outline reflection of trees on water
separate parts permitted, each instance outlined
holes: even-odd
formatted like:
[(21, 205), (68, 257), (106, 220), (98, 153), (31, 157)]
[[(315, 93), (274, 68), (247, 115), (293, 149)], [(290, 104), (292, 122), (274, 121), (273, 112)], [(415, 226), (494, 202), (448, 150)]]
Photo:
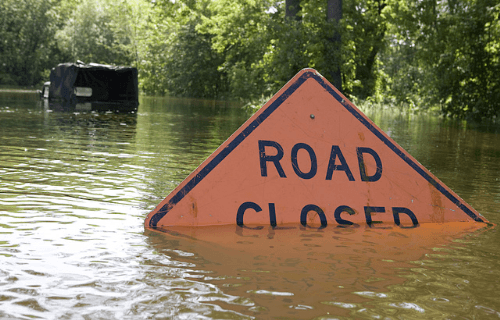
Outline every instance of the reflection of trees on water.
[(138, 153), (145, 152), (148, 156), (140, 160), (145, 162), (144, 167), (148, 168), (146, 173), (148, 189), (146, 194), (149, 210), (155, 206), (184, 179), (244, 122), (251, 116), (237, 104), (223, 101), (167, 98), (169, 97), (143, 97), (138, 113), (138, 130), (136, 146)]

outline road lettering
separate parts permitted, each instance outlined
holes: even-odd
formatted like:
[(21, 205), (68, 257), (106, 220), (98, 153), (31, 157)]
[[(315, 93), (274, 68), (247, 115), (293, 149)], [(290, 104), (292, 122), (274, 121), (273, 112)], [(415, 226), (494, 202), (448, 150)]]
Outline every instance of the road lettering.
[[(302, 179), (312, 179), (317, 175), (318, 167), (318, 163), (316, 154), (312, 147), (305, 143), (297, 143), (292, 148), (290, 152), (290, 156), (292, 167), (296, 175)], [(269, 172), (268, 167), (274, 167), (280, 178), (288, 178), (281, 163), (284, 161), (285, 152), (282, 146), (276, 141), (264, 140), (258, 140), (261, 177), (267, 177)], [(356, 149), (359, 171), (359, 178), (361, 181), (374, 182), (378, 181), (382, 176), (383, 167), (382, 162), (379, 156), (373, 149), (365, 147), (357, 147)], [(353, 174), (339, 146), (332, 145), (325, 177), (326, 180), (332, 180), (335, 171), (342, 171), (347, 177), (349, 181), (355, 181)], [(299, 150), (304, 150), (308, 156), (310, 164), (307, 169), (304, 165), (300, 166), (297, 159)], [(372, 157), (376, 165), (376, 171), (371, 176), (367, 172), (365, 161), (367, 156)]]
[[(401, 228), (414, 228), (419, 226), (419, 222), (415, 215), (410, 209), (403, 207), (391, 207), (394, 224)], [(300, 223), (303, 227), (310, 228), (318, 228), (308, 225), (307, 219), (310, 212), (316, 213), (320, 220), (321, 226), (317, 229), (322, 229), (328, 226), (327, 216), (323, 209), (317, 205), (313, 204), (308, 204), (296, 213), (300, 215)], [(383, 214), (387, 212), (385, 207), (364, 206), (362, 210), (364, 214), (367, 226), (371, 228), (387, 228), (392, 227), (387, 224), (383, 225), (382, 221), (377, 221), (373, 220), (373, 213), (378, 214)], [(237, 212), (236, 223), (238, 226), (253, 229), (262, 229), (264, 226), (250, 227), (244, 225), (244, 216), (250, 208), (255, 214), (263, 210), (259, 204), (249, 201), (240, 205)], [(338, 227), (347, 227), (351, 226), (356, 227), (360, 226), (353, 222), (342, 218), (341, 214), (346, 213), (351, 216), (357, 213), (355, 209), (346, 205), (339, 205), (334, 211), (334, 218)], [(272, 228), (277, 227), (277, 215), (275, 203), (268, 203), (269, 213), (269, 224)], [(404, 225), (401, 223), (400, 214), (404, 214), (408, 216), (413, 224), (410, 225)]]

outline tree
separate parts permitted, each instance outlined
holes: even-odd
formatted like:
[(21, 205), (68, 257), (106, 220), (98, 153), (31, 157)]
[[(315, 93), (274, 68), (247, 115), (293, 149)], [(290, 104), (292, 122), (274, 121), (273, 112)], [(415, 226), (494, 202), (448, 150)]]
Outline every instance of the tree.
[[(436, 86), (444, 114), (453, 115), (463, 118), (491, 118), (500, 114), (500, 59), (499, 44), (500, 38), (499, 15), (500, 7), (497, 1), (483, 0), (450, 3), (445, 7), (436, 8), (442, 13), (436, 18), (435, 39), (439, 41), (440, 47), (433, 41), (435, 52), (433, 56), (437, 78)], [(446, 14), (446, 9), (455, 14)]]
[(24, 86), (36, 84), (42, 80), (42, 75), (43, 71), (50, 63), (52, 49), (51, 44), (57, 26), (56, 21), (55, 12), (58, 1), (34, 0), (15, 1), (11, 0), (2, 0), (0, 6), (0, 84), (15, 84)]
[(227, 0), (210, 1), (207, 8), (209, 12), (202, 19), (202, 23), (196, 28), (199, 32), (210, 36), (212, 48), (222, 57), (223, 61), (218, 68), (227, 78), (227, 88), (229, 97), (248, 100), (257, 99), (262, 95), (267, 95), (273, 84), (265, 69), (265, 60), (268, 53), (273, 50), (272, 32), (270, 28), (271, 18), (276, 12), (271, 4), (266, 1), (240, 0), (233, 1)]
[[(254, 90), (267, 96), (277, 91), (296, 73), (302, 68), (311, 67), (316, 69), (347, 94), (366, 98), (376, 93), (379, 76), (377, 66), (378, 56), (385, 44), (386, 19), (384, 15), (387, 0), (366, 0), (360, 1), (346, 0), (347, 11), (342, 10), (342, 0), (289, 0), (284, 2), (278, 1), (230, 0), (213, 0), (209, 6), (211, 11), (210, 18), (206, 19), (199, 30), (212, 35), (212, 45), (225, 59), (223, 67), (228, 76), (231, 95), (245, 99), (257, 99), (249, 90)], [(248, 90), (238, 89), (244, 84)]]
[(212, 34), (198, 32), (199, 25), (211, 14), (207, 8), (209, 1), (184, 1), (180, 0), (173, 2), (168, 1), (155, 3), (150, 10), (147, 24), (141, 32), (145, 35), (139, 42), (141, 61), (140, 65), (141, 87), (146, 93), (165, 94), (184, 97), (207, 98), (225, 98), (227, 93), (227, 78), (220, 66), (224, 61), (221, 54), (212, 48)]
[(128, 65), (132, 63), (134, 54), (130, 45), (134, 41), (128, 12), (128, 3), (124, 1), (114, 4), (113, 2), (92, 0), (82, 0), (75, 8), (67, 22), (63, 28), (57, 32), (56, 36), (60, 50), (70, 57), (72, 61), (81, 60), (85, 62), (91, 62), (120, 65)]
[(387, 21), (386, 12), (392, 3), (392, 0), (365, 0), (357, 1), (347, 0), (344, 4), (344, 23), (342, 31), (343, 51), (343, 65), (347, 68), (345, 77), (348, 77), (349, 81), (343, 81), (348, 86), (345, 88), (346, 94), (354, 96), (361, 99), (366, 99), (375, 95), (379, 89), (381, 77), (378, 66), (380, 59), (380, 55), (385, 47), (387, 41), (385, 37), (387, 28)]
[(302, 68), (311, 67), (319, 71), (347, 96), (368, 99), (385, 97), (417, 107), (438, 104), (443, 114), (467, 118), (492, 118), (500, 115), (500, 7), (497, 0), (262, 0), (183, 0), (169, 1), (119, 0), (3, 0), (0, 4), (0, 84), (33, 85), (48, 77), (48, 70), (57, 63), (78, 60), (115, 64), (134, 65), (139, 68), (139, 86), (145, 93), (208, 98), (232, 98), (253, 101), (268, 97), (277, 91)]
[(339, 28), (340, 23), (342, 18), (342, 0), (327, 0), (327, 21), (331, 23), (334, 29), (333, 36), (329, 40), (333, 43), (332, 49), (332, 53), (334, 65), (330, 70), (330, 74), (333, 84), (338, 90), (342, 92), (341, 60), (341, 34)]
[(391, 45), (386, 55), (384, 70), (394, 79), (390, 86), (390, 90), (400, 100), (429, 105), (440, 105), (443, 114), (463, 118), (492, 118), (500, 114), (500, 81), (498, 75), (500, 71), (500, 26), (498, 22), (500, 7), (494, 0), (465, 0), (445, 1), (427, 0), (413, 3), (400, 0), (395, 2), (391, 10)]

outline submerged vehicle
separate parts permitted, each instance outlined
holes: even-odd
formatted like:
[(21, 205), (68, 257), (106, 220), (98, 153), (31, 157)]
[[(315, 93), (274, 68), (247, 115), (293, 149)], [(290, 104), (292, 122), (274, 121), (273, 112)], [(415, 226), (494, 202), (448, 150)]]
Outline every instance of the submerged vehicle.
[(115, 66), (92, 63), (86, 64), (80, 61), (76, 63), (61, 63), (51, 70), (50, 77), (50, 82), (45, 82), (41, 92), (41, 97), (51, 102), (67, 105), (83, 104), (87, 106), (99, 106), (111, 109), (129, 109), (138, 106), (138, 73), (137, 68), (121, 66)]

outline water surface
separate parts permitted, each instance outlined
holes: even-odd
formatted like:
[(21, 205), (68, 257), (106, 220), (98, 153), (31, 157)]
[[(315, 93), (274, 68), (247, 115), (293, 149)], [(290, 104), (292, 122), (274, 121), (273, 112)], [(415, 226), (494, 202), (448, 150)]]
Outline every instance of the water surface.
[[(87, 319), (248, 319), (437, 318), (500, 318), (500, 238), (496, 228), (457, 237), (438, 234), (430, 239), (396, 230), (388, 237), (375, 230), (268, 230), (240, 232), (226, 228), (196, 231), (207, 236), (228, 235), (223, 244), (143, 230), (144, 217), (155, 206), (249, 117), (250, 113), (230, 103), (142, 96), (137, 113), (111, 113), (46, 108), (33, 94), (0, 92), (0, 318)], [(413, 115), (387, 110), (367, 110), (367, 115), (415, 158), (491, 222), (500, 224), (500, 127), (494, 124), (477, 125), (425, 115)]]

